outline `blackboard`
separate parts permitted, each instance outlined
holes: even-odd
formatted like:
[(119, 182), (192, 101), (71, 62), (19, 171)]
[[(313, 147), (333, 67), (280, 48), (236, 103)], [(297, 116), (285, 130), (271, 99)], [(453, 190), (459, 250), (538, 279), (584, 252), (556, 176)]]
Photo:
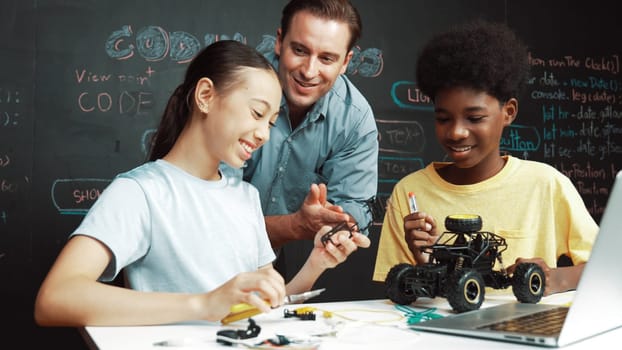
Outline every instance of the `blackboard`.
[[(137, 166), (145, 160), (145, 141), (156, 125), (170, 92), (178, 84), (192, 54), (212, 41), (228, 38), (243, 41), (263, 52), (272, 48), (284, 0), (249, 1), (239, 0), (146, 1), (96, 0), (0, 0), (0, 242), (0, 302), (4, 311), (3, 329), (20, 330), (33, 336), (17, 338), (10, 336), (6, 343), (25, 348), (55, 344), (68, 348), (83, 348), (83, 343), (74, 329), (41, 329), (32, 322), (32, 304), (38, 286), (70, 233), (115, 174)], [(453, 24), (476, 18), (508, 22), (529, 45), (533, 76), (520, 100), (518, 119), (503, 137), (503, 150), (518, 157), (548, 162), (568, 175), (575, 183), (596, 221), (600, 219), (615, 172), (622, 167), (622, 83), (620, 69), (622, 27), (616, 11), (617, 1), (505, 0), (397, 0), (386, 2), (355, 0), (364, 22), (363, 35), (347, 73), (372, 104), (380, 133), (379, 197), (386, 198), (399, 178), (445, 156), (435, 142), (430, 100), (419, 92), (414, 77), (417, 52), (429, 37)], [(371, 282), (380, 222), (371, 231), (372, 248), (358, 252), (336, 270), (328, 272), (317, 282), (328, 288), (323, 300), (382, 298), (384, 291), (381, 284)]]
[[(538, 4), (534, 1), (532, 6), (525, 6), (522, 2), (508, 12), (516, 11), (516, 17), (510, 17), (509, 23), (520, 33), (530, 46), (530, 61), (532, 69), (532, 77), (522, 101), (513, 134), (506, 137), (506, 143), (513, 153), (552, 164), (571, 179), (581, 194), (588, 209), (598, 223), (601, 217), (616, 173), (622, 169), (622, 82), (621, 78), (622, 48), (617, 42), (622, 30), (621, 24), (613, 19), (615, 11), (614, 2), (603, 1), (585, 2), (572, 2), (572, 9), (560, 1), (545, 1)], [(526, 22), (520, 18), (530, 18)]]

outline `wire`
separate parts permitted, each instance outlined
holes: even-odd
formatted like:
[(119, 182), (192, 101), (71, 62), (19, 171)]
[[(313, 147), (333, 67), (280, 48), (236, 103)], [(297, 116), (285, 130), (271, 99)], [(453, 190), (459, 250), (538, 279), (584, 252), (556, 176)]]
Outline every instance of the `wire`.
[(407, 323), (410, 325), (428, 320), (442, 318), (443, 316), (434, 312), (437, 310), (435, 307), (429, 308), (423, 311), (416, 311), (414, 308), (407, 306), (396, 304), (395, 307), (398, 310), (404, 313), (404, 316), (407, 317)]
[[(327, 318), (334, 316), (350, 321), (369, 323), (376, 324), (393, 322), (400, 321), (404, 319), (403, 315), (397, 312), (390, 310), (361, 309), (347, 309), (328, 311), (330, 310), (315, 309), (322, 312), (323, 312), (324, 317)], [(347, 316), (346, 313), (354, 313), (352, 312), (366, 313), (389, 314), (396, 316), (391, 318), (376, 320), (371, 320), (358, 319), (354, 317)]]

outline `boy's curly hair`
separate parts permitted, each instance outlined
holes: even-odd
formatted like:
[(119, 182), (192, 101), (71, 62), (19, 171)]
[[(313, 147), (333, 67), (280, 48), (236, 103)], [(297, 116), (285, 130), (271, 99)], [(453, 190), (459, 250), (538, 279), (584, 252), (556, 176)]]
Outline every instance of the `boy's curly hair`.
[(525, 84), (529, 75), (529, 69), (527, 48), (517, 36), (505, 24), (488, 22), (477, 20), (437, 35), (426, 44), (418, 58), (416, 73), (416, 82), (421, 91), (433, 100), (441, 89), (452, 87), (463, 87), (483, 91), (496, 98), (502, 103), (518, 95)]

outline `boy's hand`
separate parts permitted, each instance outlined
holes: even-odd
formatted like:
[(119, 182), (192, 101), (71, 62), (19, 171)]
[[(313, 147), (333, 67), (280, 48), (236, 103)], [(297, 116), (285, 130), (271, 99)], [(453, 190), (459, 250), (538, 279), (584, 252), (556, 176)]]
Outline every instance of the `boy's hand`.
[(419, 248), (423, 246), (434, 244), (438, 238), (437, 227), (436, 223), (433, 217), (421, 211), (410, 214), (404, 217), (404, 224), (405, 240), (418, 265), (428, 262), (428, 254), (423, 253)]

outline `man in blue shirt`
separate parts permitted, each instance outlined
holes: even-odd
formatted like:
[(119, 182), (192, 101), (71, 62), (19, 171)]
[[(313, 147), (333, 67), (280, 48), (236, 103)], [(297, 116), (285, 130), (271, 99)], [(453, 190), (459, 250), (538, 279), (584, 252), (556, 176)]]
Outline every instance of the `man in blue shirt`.
[(362, 230), (372, 222), (372, 215), (368, 201), (377, 194), (378, 133), (371, 107), (363, 96), (344, 74), (353, 55), (352, 49), (361, 34), (361, 20), (357, 11), (348, 0), (291, 0), (283, 10), (280, 29), (278, 29), (274, 52), (267, 55), (276, 69), (284, 92), (279, 117), (271, 130), (270, 139), (248, 162), (244, 170), (244, 179), (257, 187), (260, 193), (267, 229), (273, 248), (277, 249), (287, 242), (313, 239), (314, 234), (324, 225), (333, 226), (343, 221), (357, 224)]

